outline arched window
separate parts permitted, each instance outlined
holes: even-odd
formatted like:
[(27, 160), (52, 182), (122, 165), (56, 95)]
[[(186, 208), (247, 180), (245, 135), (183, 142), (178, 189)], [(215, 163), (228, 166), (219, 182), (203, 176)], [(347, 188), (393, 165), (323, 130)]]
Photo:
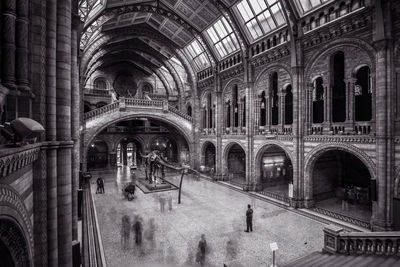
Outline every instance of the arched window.
[(260, 124), (261, 126), (265, 126), (266, 124), (266, 100), (265, 91), (263, 91), (261, 95), (260, 112)]
[(242, 125), (240, 126), (245, 127), (246, 125), (246, 97), (243, 97), (242, 101), (243, 105), (242, 104), (243, 109), (242, 116)]
[(278, 87), (278, 76), (277, 72), (273, 72), (270, 78), (270, 84), (272, 99), (272, 105), (271, 109), (272, 117), (272, 125), (278, 125), (279, 117), (279, 106)]
[(238, 127), (239, 125), (239, 118), (238, 101), (238, 87), (236, 84), (233, 88), (232, 95), (233, 101), (232, 105), (233, 103), (234, 120), (234, 127)]
[(292, 124), (293, 122), (293, 100), (292, 87), (293, 86), (289, 85), (286, 87), (285, 106), (285, 124)]
[(143, 85), (142, 89), (142, 93), (145, 94), (145, 93), (149, 94), (153, 93), (153, 88), (151, 84), (147, 83)]
[(355, 98), (355, 121), (370, 121), (372, 118), (372, 95), (371, 84), (370, 69), (367, 65), (359, 69), (356, 74), (356, 81), (354, 90)]
[(191, 105), (188, 105), (187, 108), (187, 115), (192, 116), (192, 109)]
[(229, 99), (226, 103), (227, 110), (226, 113), (226, 127), (229, 127), (227, 128), (231, 127), (231, 102)]
[(207, 127), (207, 120), (206, 122), (207, 114), (207, 109), (205, 103), (203, 106), (203, 121), (202, 119), (203, 123), (203, 129), (206, 129)]
[(322, 123), (324, 120), (324, 91), (323, 80), (320, 76), (314, 81), (313, 100), (313, 123)]
[(343, 52), (340, 51), (333, 55), (332, 81), (333, 79), (332, 94), (332, 122), (344, 122), (346, 118), (346, 86), (344, 81), (345, 75), (345, 58)]
[(97, 78), (94, 82), (94, 89), (101, 90), (105, 90), (107, 89), (107, 85), (105, 79), (103, 78)]
[(213, 128), (213, 119), (212, 102), (212, 96), (210, 92), (207, 97), (207, 107), (209, 119), (208, 124), (208, 128)]

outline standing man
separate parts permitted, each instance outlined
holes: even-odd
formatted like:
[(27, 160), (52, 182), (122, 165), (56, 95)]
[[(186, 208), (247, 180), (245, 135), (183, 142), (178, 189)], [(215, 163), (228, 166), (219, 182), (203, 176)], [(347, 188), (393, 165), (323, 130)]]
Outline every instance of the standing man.
[(246, 212), (246, 218), (247, 230), (244, 232), (249, 232), (249, 229), (252, 233), (252, 225), (253, 211), (250, 204), (248, 204), (248, 208)]

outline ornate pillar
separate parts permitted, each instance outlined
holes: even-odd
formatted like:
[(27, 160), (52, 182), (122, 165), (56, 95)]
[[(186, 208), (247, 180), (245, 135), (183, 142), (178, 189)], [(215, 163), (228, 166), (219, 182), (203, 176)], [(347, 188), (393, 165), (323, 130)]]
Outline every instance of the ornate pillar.
[(305, 101), (306, 105), (305, 112), (305, 134), (311, 134), (311, 128), (313, 121), (313, 90), (315, 90), (313, 84), (310, 84), (310, 85), (306, 87), (305, 96)]
[(266, 98), (266, 131), (269, 132), (270, 132), (271, 126), (272, 113), (271, 110), (271, 98), (269, 94)]
[(47, 214), (48, 258), (48, 266), (58, 266), (58, 239), (57, 196), (58, 192), (57, 187), (57, 143), (55, 142), (57, 138), (56, 119), (56, 42), (57, 20), (57, 0), (48, 0), (46, 8), (46, 81), (46, 139), (50, 144), (47, 151), (47, 199), (48, 203), (47, 208)]
[[(79, 34), (78, 30), (80, 26), (80, 19), (79, 14), (75, 13), (72, 20), (73, 24), (71, 35), (72, 39), (71, 50), (72, 57), (71, 64), (71, 121), (72, 123), (71, 128), (71, 132), (72, 140), (74, 141), (72, 157), (71, 156), (72, 166), (72, 232), (72, 236), (73, 240), (78, 240), (78, 195), (77, 195), (79, 184), (80, 154), (82, 153), (80, 151), (79, 134), (80, 123), (79, 116), (74, 115), (77, 113), (81, 113), (80, 104), (79, 75), (78, 55), (79, 45), (78, 41), (79, 39), (78, 33)], [(77, 9), (73, 11), (77, 13)]]
[(224, 116), (223, 111), (224, 111), (223, 107), (224, 103), (223, 100), (223, 96), (218, 74), (216, 74), (216, 102), (217, 100), (216, 109), (217, 122), (216, 127), (216, 177), (214, 177), (218, 180), (222, 180), (223, 178), (223, 161), (222, 140), (222, 135), (224, 130), (224, 122), (223, 124)]
[(28, 9), (29, 2), (25, 0), (17, 0), (17, 8), (16, 31), (16, 82), (19, 89), (24, 90), (28, 90), (28, 38), (29, 34), (28, 27), (29, 20), (28, 19), (28, 13), (29, 7)]
[(256, 96), (254, 100), (254, 129), (253, 133), (254, 135), (258, 135), (259, 133), (260, 119), (261, 105), (261, 101), (259, 96)]
[(57, 186), (58, 224), (58, 267), (72, 267), (72, 199), (71, 194), (72, 190), (71, 183), (72, 176), (71, 169), (71, 151), (73, 144), (71, 140), (71, 27), (72, 23), (71, 18), (71, 0), (65, 0), (57, 2), (57, 41), (56, 50), (57, 54), (56, 77), (56, 90), (57, 115), (56, 119), (57, 131), (57, 138), (60, 144), (57, 154)]
[(285, 92), (282, 91), (278, 94), (279, 98), (279, 125), (282, 130), (282, 132), (285, 124), (285, 96), (286, 98)]
[(2, 70), (3, 84), (10, 88), (15, 88), (15, 53), (16, 47), (15, 43), (16, 17), (16, 0), (8, 0), (6, 1), (2, 1), (2, 11), (3, 9), (2, 18), (2, 26), (3, 30), (2, 35), (2, 63), (3, 65)]
[(231, 106), (230, 110), (231, 114), (230, 113), (231, 119), (231, 129), (230, 133), (232, 133), (235, 126), (235, 103), (233, 102), (233, 98), (230, 104)]
[(242, 122), (243, 114), (243, 102), (241, 98), (239, 98), (238, 109), (238, 125), (237, 129), (238, 133), (241, 133)]

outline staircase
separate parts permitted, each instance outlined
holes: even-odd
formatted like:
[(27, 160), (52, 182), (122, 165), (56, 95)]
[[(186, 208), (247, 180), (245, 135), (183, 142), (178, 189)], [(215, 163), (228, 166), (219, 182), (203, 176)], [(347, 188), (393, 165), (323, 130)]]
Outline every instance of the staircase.
[(284, 265), (286, 267), (337, 267), (359, 267), (363, 266), (370, 267), (391, 267), (400, 266), (400, 257), (391, 256), (365, 255), (352, 255), (330, 254), (322, 252), (315, 252), (311, 254)]
[(321, 266), (325, 267), (329, 266), (352, 267), (365, 266), (372, 267), (376, 266), (383, 267), (400, 266), (400, 232), (346, 232), (341, 228), (333, 225), (329, 225), (324, 228), (324, 247), (322, 252), (315, 252), (286, 264), (287, 267), (304, 267), (309, 266), (316, 267)]

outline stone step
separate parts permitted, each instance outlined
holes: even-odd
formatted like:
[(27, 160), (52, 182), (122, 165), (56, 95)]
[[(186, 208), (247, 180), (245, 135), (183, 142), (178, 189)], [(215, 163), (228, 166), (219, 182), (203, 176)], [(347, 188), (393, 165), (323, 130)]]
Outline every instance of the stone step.
[(385, 267), (400, 266), (400, 257), (394, 257), (374, 255), (356, 255), (330, 254), (319, 252), (314, 252), (306, 256), (298, 259), (283, 266), (290, 267), (354, 267)]

